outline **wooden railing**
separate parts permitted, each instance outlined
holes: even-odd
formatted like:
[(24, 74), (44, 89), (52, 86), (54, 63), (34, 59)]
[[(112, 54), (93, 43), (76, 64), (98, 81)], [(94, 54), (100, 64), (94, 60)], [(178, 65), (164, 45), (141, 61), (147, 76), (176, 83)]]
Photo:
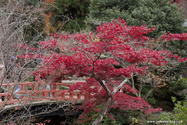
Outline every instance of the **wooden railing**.
[[(69, 91), (68, 88), (73, 84), (71, 83), (75, 83), (75, 81), (64, 81), (64, 83), (56, 83), (52, 85), (50, 85), (50, 90), (46, 90), (47, 88), (48, 83), (27, 82), (17, 84), (13, 83), (5, 84), (1, 85), (8, 90), (3, 93), (0, 93), (0, 97), (4, 96), (5, 100), (4, 101), (0, 101), (0, 105), (3, 104), (7, 104), (20, 103), (18, 102), (24, 103), (28, 103), (38, 101), (49, 100), (73, 100), (71, 101), (79, 100), (79, 101), (87, 99), (87, 95), (86, 91), (82, 93), (81, 93), (78, 91)], [(14, 88), (17, 86), (18, 84), (21, 89), (21, 90), (17, 92), (16, 93)], [(19, 96), (19, 98), (16, 98), (16, 96)]]

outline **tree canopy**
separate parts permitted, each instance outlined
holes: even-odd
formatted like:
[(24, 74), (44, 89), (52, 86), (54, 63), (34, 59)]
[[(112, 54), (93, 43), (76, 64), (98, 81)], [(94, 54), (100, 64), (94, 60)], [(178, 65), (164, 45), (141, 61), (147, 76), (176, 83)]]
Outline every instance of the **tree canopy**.
[[(80, 108), (85, 110), (81, 116), (85, 120), (89, 120), (84, 115), (99, 105), (103, 107), (97, 110), (101, 113), (99, 115), (93, 124), (99, 124), (106, 112), (111, 117), (107, 112), (112, 108), (119, 108), (122, 110), (129, 110), (138, 109), (147, 113), (149, 113), (161, 110), (160, 108), (157, 109), (151, 108), (149, 104), (142, 99), (140, 93), (134, 85), (135, 83), (131, 80), (131, 82), (128, 80), (133, 78), (133, 76), (142, 75), (142, 76), (151, 71), (151, 67), (158, 70), (161, 67), (172, 65), (186, 61), (187, 58), (181, 58), (166, 50), (150, 49), (148, 45), (150, 39), (145, 34), (154, 31), (154, 27), (148, 29), (145, 25), (139, 26), (128, 26), (123, 19), (117, 19), (112, 22), (103, 24), (96, 28), (95, 33), (85, 34), (51, 34), (51, 36), (55, 38), (48, 41), (43, 41), (39, 42), (40, 48), (33, 48), (28, 46), (22, 45), (20, 47), (30, 50), (32, 53), (27, 52), (26, 55), (19, 56), (18, 58), (23, 58), (27, 60), (31, 58), (42, 58), (41, 67), (35, 73), (37, 80), (40, 80), (41, 75), (55, 74), (51, 80), (52, 85), (56, 79), (67, 79), (75, 74), (78, 77), (87, 77), (86, 82), (80, 82), (75, 84), (70, 87), (70, 91), (77, 90), (81, 92), (87, 91), (91, 94), (86, 95), (90, 98)], [(187, 40), (187, 33), (181, 34), (163, 34), (161, 37), (163, 41), (178, 40)], [(48, 49), (48, 54), (44, 56), (44, 55), (37, 53), (33, 54), (33, 51), (38, 52), (39, 49)], [(154, 88), (158, 86), (157, 84), (151, 84)]]
[(128, 25), (133, 26), (139, 26), (143, 24), (150, 28), (151, 27), (155, 26), (155, 31), (153, 32), (148, 33), (147, 35), (153, 38), (157, 38), (159, 36), (163, 33), (167, 32), (176, 33), (180, 33), (184, 32), (183, 27), (184, 20), (183, 11), (181, 7), (176, 3), (171, 4), (171, 0), (115, 0), (117, 1), (111, 0), (104, 1), (98, 0), (92, 0), (90, 8), (90, 12), (87, 19), (89, 25), (90, 24), (94, 28), (103, 22), (107, 21), (110, 22), (110, 21), (119, 17), (123, 19), (127, 22)]

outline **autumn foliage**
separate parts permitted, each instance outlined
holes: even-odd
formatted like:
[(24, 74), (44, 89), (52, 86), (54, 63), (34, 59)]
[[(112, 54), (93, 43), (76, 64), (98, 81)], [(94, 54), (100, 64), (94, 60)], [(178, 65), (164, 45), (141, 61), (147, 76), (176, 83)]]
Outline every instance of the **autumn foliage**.
[[(159, 108), (155, 109), (153, 108), (139, 96), (135, 96), (138, 90), (126, 84), (129, 78), (140, 74), (144, 76), (149, 69), (148, 64), (161, 67), (167, 65), (172, 61), (179, 63), (186, 61), (186, 58), (181, 58), (165, 50), (160, 50), (160, 51), (147, 48), (147, 44), (150, 39), (145, 35), (149, 32), (154, 31), (154, 27), (148, 29), (145, 25), (139, 26), (128, 26), (122, 18), (109, 23), (105, 23), (97, 27), (95, 33), (83, 34), (75, 33), (77, 34), (51, 34), (52, 39), (48, 41), (41, 41), (38, 48), (33, 48), (28, 46), (18, 45), (22, 48), (29, 48), (32, 53), (28, 53), (25, 55), (19, 56), (19, 58), (24, 58), (28, 60), (32, 58), (42, 58), (41, 67), (35, 73), (38, 79), (41, 75), (56, 74), (52, 81), (55, 82), (55, 79), (67, 79), (74, 75), (78, 77), (87, 77), (86, 82), (78, 82), (70, 87), (69, 91), (78, 90), (82, 92), (86, 91), (90, 94), (86, 95), (90, 98), (79, 108), (84, 109), (83, 113), (80, 117), (80, 122), (90, 121), (85, 114), (94, 109), (99, 105), (102, 105), (108, 98), (112, 98), (108, 106), (107, 113), (112, 108), (118, 108), (122, 110), (129, 110), (138, 109), (146, 113), (156, 112), (162, 110)], [(161, 36), (163, 41), (178, 40), (187, 40), (187, 33), (179, 34), (172, 34), (168, 33)], [(38, 50), (47, 50), (47, 54), (42, 53)], [(97, 109), (97, 113), (101, 111), (101, 109)], [(127, 81), (123, 83), (126, 78)], [(122, 85), (121, 88), (117, 86)]]

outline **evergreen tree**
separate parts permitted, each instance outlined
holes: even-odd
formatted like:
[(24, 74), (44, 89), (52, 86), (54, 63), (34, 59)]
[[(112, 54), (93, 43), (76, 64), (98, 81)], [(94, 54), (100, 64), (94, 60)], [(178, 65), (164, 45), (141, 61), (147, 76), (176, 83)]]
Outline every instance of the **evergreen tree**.
[(106, 21), (110, 22), (110, 21), (119, 17), (125, 20), (128, 25), (132, 26), (134, 25), (139, 26), (143, 24), (148, 25), (146, 26), (151, 27), (155, 26), (155, 31), (148, 34), (148, 36), (155, 38), (159, 36), (161, 34), (165, 32), (177, 33), (181, 33), (184, 31), (183, 28), (184, 18), (182, 9), (177, 3), (171, 4), (171, 0), (101, 0), (93, 0), (90, 7), (90, 13), (87, 19), (88, 24), (89, 24), (94, 27), (99, 24)]

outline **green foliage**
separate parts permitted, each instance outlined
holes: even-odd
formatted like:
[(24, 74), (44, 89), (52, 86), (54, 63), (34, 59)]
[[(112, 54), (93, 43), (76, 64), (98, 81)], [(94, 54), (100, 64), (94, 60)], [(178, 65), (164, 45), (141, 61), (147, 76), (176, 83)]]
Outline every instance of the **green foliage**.
[(175, 104), (175, 108), (173, 109), (173, 113), (164, 113), (160, 116), (160, 120), (163, 121), (168, 121), (169, 125), (177, 124), (180, 125), (186, 125), (187, 123), (187, 114), (186, 116), (187, 112), (187, 95), (186, 98), (184, 102), (178, 101), (177, 102), (175, 97), (172, 97), (172, 100)]
[(72, 32), (75, 31), (79, 31), (84, 28), (86, 24), (85, 24), (84, 20), (85, 20), (87, 13), (88, 15), (89, 10), (88, 8), (90, 4), (90, 0), (55, 0), (55, 7), (53, 9), (53, 14), (51, 18), (50, 19), (51, 21), (53, 26), (57, 26), (59, 22), (62, 22), (64, 30)]
[(112, 116), (115, 118), (116, 122), (117, 125), (138, 125), (136, 124), (141, 125), (146, 125), (147, 123), (147, 121), (158, 121), (159, 117), (158, 118), (158, 114), (145, 114), (141, 111), (137, 110), (132, 110), (122, 111), (119, 109), (114, 109), (110, 111)]
[(103, 22), (107, 21), (109, 22), (119, 17), (125, 20), (127, 24), (132, 26), (136, 25), (139, 26), (143, 24), (148, 25), (146, 26), (151, 27), (155, 26), (155, 31), (148, 34), (148, 36), (155, 38), (159, 36), (161, 34), (165, 32), (178, 33), (182, 33), (184, 28), (183, 29), (184, 18), (182, 9), (176, 4), (170, 4), (170, 0), (93, 0), (90, 7), (90, 11), (89, 15), (87, 19), (88, 24), (90, 24), (93, 28)]
[[(82, 119), (80, 118), (75, 121), (76, 124), (85, 125), (91, 125), (95, 120), (98, 116), (99, 114), (100, 113), (96, 111), (102, 107), (100, 106), (99, 106), (95, 108), (86, 114), (86, 116)], [(111, 119), (106, 115), (105, 115), (100, 123), (100, 125), (120, 125), (122, 124), (117, 124), (117, 122)], [(87, 121), (83, 123), (81, 121)]]
[(170, 50), (175, 54), (179, 55), (183, 57), (187, 57), (187, 51), (186, 53), (187, 47), (187, 42), (183, 40), (179, 40), (181, 41), (170, 41), (168, 44), (166, 49), (169, 49)]
[(171, 81), (169, 85), (170, 85), (170, 90), (174, 92), (176, 95), (180, 96), (181, 99), (185, 99), (184, 98), (187, 93), (187, 78), (184, 78), (180, 76), (180, 78), (176, 81)]
[(136, 111), (130, 111), (126, 110), (128, 111), (123, 111), (119, 109), (111, 109), (110, 113), (116, 121), (116, 124), (118, 125), (131, 124), (133, 119), (136, 117), (134, 117), (136, 113)]
[(171, 81), (171, 84), (170, 85), (174, 91), (180, 90), (179, 91), (182, 89), (187, 88), (187, 78), (183, 78), (181, 75), (180, 78), (176, 81)]
[(29, 42), (34, 40), (35, 41), (39, 41), (44, 40), (45, 35), (41, 32), (43, 32), (44, 24), (44, 19), (42, 13), (37, 13), (36, 15), (37, 19), (38, 20), (36, 20), (29, 25), (28, 26), (24, 26), (25, 40), (25, 42), (26, 40), (28, 44)]
[[(87, 11), (88, 13), (88, 8), (90, 0), (55, 0), (55, 6), (59, 9), (55, 11), (57, 11), (57, 14), (62, 14), (62, 13), (66, 15), (68, 14), (70, 16), (76, 16), (78, 17), (86, 15)], [(83, 11), (85, 12), (82, 12)]]
[(29, 5), (35, 5), (40, 1), (36, 0), (25, 0), (26, 4)]
[(84, 17), (79, 17), (81, 18), (76, 18), (68, 21), (66, 20), (63, 28), (61, 29), (67, 31), (68, 31), (72, 33), (73, 32), (75, 32), (83, 30), (86, 25), (84, 21)]
[(172, 101), (171, 98), (173, 96), (177, 98), (177, 100), (181, 100), (180, 101), (185, 99), (185, 96), (187, 92), (187, 78), (183, 78), (180, 76), (178, 80), (173, 80), (169, 81), (169, 79), (167, 82), (167, 86), (165, 86), (159, 89), (154, 91), (153, 94), (154, 98), (158, 101), (156, 101), (156, 105), (160, 107), (164, 110), (169, 111), (171, 111), (173, 107), (174, 106)]
[(59, 86), (59, 89), (62, 90), (68, 90), (68, 88), (63, 86)]
[[(152, 92), (145, 101), (149, 103), (151, 105), (155, 105), (156, 100), (154, 99), (153, 94)], [(142, 88), (141, 97), (144, 97), (145, 93), (146, 95), (147, 93), (151, 88), (151, 86), (145, 86)]]
[(27, 82), (33, 82), (34, 78), (34, 76), (28, 76), (28, 78), (24, 81)]

